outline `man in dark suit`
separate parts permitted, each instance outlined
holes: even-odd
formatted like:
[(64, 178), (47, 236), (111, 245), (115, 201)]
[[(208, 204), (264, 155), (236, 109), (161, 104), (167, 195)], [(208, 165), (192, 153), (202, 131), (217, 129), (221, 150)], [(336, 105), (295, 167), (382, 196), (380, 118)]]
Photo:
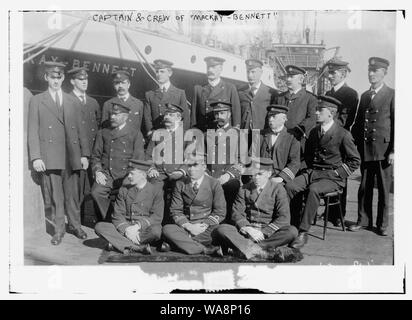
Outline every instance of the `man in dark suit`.
[(214, 234), (217, 243), (221, 244), (223, 248), (228, 247), (233, 249), (243, 257), (247, 259), (260, 259), (282, 261), (296, 261), (301, 259), (300, 251), (287, 248), (279, 249), (281, 247), (287, 245), (294, 240), (298, 233), (295, 227), (290, 226), (290, 215), (288, 198), (285, 190), (282, 184), (271, 181), (273, 162), (270, 158), (255, 158), (252, 163), (253, 171), (253, 181), (242, 186), (238, 193), (233, 206), (233, 214), (232, 219), (235, 226), (227, 224), (220, 225), (217, 229)]
[(154, 67), (156, 71), (156, 78), (159, 83), (159, 87), (155, 90), (152, 90), (145, 93), (146, 103), (145, 102), (144, 115), (145, 128), (147, 132), (149, 136), (152, 131), (163, 127), (163, 117), (166, 111), (166, 104), (168, 103), (180, 106), (183, 111), (183, 126), (184, 130), (188, 130), (190, 127), (190, 114), (185, 93), (184, 90), (176, 88), (169, 80), (173, 73), (172, 68), (173, 63), (166, 60), (159, 59), (154, 61)]
[(286, 128), (294, 135), (297, 140), (301, 142), (302, 150), (302, 156), (304, 151), (304, 143), (311, 129), (315, 126), (316, 120), (316, 116), (315, 114), (317, 101), (316, 97), (304, 88), (304, 84), (306, 73), (305, 69), (291, 65), (285, 66), (286, 74), (286, 83), (289, 90), (279, 95), (275, 100), (277, 104), (288, 106), (289, 110), (287, 116)]
[(54, 218), (54, 234), (51, 240), (52, 245), (60, 244), (65, 232), (65, 210), (67, 214), (70, 231), (80, 239), (86, 239), (87, 235), (81, 228), (78, 179), (80, 170), (86, 170), (88, 166), (89, 149), (87, 135), (81, 123), (78, 103), (74, 97), (63, 92), (61, 86), (64, 79), (64, 64), (53, 62), (45, 62), (46, 71), (43, 79), (48, 82), (48, 90), (33, 97), (30, 102), (28, 120), (28, 141), (30, 160), (32, 161), (34, 170), (42, 173), (42, 180), (45, 197), (50, 200), (51, 211)]
[(288, 108), (286, 106), (278, 105), (269, 105), (267, 108), (267, 115), (269, 126), (270, 127), (262, 131), (260, 142), (260, 157), (273, 159), (273, 175), (271, 179), (276, 183), (286, 183), (294, 179), (300, 168), (300, 144), (293, 135), (288, 132), (285, 126), (287, 119)]
[(150, 244), (154, 244), (161, 238), (161, 223), (163, 216), (164, 205), (162, 191), (156, 188), (147, 181), (147, 172), (151, 164), (145, 161), (132, 159), (129, 162), (129, 172), (127, 176), (127, 184), (121, 187), (114, 206), (114, 211), (112, 217), (112, 222), (99, 222), (95, 227), (96, 233), (108, 241), (116, 249), (126, 255), (135, 252), (139, 252), (145, 254), (151, 254), (151, 249)]
[(217, 57), (206, 57), (205, 60), (207, 67), (207, 72), (208, 84), (203, 86), (197, 85), (194, 88), (194, 94), (191, 112), (191, 126), (199, 129), (202, 131), (213, 128), (214, 118), (212, 108), (210, 107), (210, 103), (216, 101), (223, 101), (230, 102), (232, 106), (232, 127), (240, 127), (241, 115), (241, 111), (238, 93), (234, 85), (221, 79), (221, 75), (223, 68), (224, 59)]
[(247, 76), (249, 84), (239, 89), (239, 96), (241, 108), (241, 124), (240, 128), (245, 129), (257, 129), (261, 130), (265, 128), (266, 122), (266, 107), (274, 102), (275, 97), (278, 95), (278, 91), (262, 83), (261, 79), (263, 71), (262, 68), (263, 64), (260, 60), (252, 59), (245, 60), (247, 71)]
[(306, 144), (305, 157), (307, 168), (304, 172), (293, 180), (287, 183), (285, 187), (291, 200), (298, 193), (308, 190), (303, 216), (299, 226), (299, 235), (291, 246), (295, 248), (299, 248), (304, 246), (308, 239), (308, 232), (319, 207), (321, 195), (330, 192), (338, 190), (346, 184), (346, 178), (354, 172), (358, 167), (360, 163), (360, 158), (351, 134), (339, 125), (333, 120), (341, 104), (336, 98), (325, 96), (319, 96), (321, 101), (316, 112), (317, 120), (319, 125), (312, 129)]
[(187, 159), (188, 171), (188, 176), (181, 180), (177, 181), (173, 191), (170, 212), (174, 223), (163, 226), (163, 237), (170, 245), (187, 254), (199, 254), (222, 255), (220, 247), (213, 246), (212, 241), (212, 231), (225, 219), (226, 211), (226, 204), (223, 191), (219, 182), (215, 179), (205, 174), (206, 168), (205, 159), (205, 155), (194, 155), (190, 154)]
[[(347, 62), (335, 59), (326, 62), (326, 66), (328, 69), (328, 78), (333, 88), (325, 94), (334, 97), (342, 103), (342, 105), (338, 110), (336, 121), (339, 124), (349, 131), (354, 121), (359, 100), (357, 92), (346, 84), (347, 73), (351, 71)], [(340, 222), (338, 218), (337, 207), (332, 207), (329, 215), (331, 220), (335, 225), (339, 226)], [(346, 214), (347, 185), (343, 190), (341, 205), (343, 216), (347, 215)]]
[(389, 65), (389, 61), (385, 59), (377, 57), (371, 57), (369, 60), (369, 66), (368, 73), (371, 89), (362, 94), (356, 119), (352, 129), (356, 144), (360, 153), (362, 161), (361, 166), (361, 170), (362, 178), (358, 193), (358, 219), (357, 224), (350, 227), (349, 230), (353, 231), (357, 231), (364, 227), (373, 228), (373, 221), (372, 206), (374, 182), (375, 176), (377, 177), (378, 189), (379, 196), (377, 218), (376, 224), (378, 229), (378, 235), (387, 236), (390, 183), (394, 160), (394, 100), (395, 92), (384, 83), (384, 78), (387, 73), (387, 69)]
[[(93, 148), (97, 133), (99, 129), (101, 121), (101, 110), (97, 101), (86, 93), (88, 86), (88, 74), (86, 68), (81, 67), (71, 69), (67, 73), (71, 76), (70, 82), (74, 89), (69, 93), (79, 101), (79, 107), (81, 118), (81, 123), (87, 133), (90, 152)], [(80, 203), (82, 203), (85, 196), (89, 195), (94, 181), (91, 166), (89, 166), (87, 170), (81, 170), (80, 173), (79, 183), (80, 193)]]
[(328, 69), (328, 78), (332, 86), (331, 90), (327, 91), (325, 95), (331, 96), (337, 99), (342, 103), (342, 107), (338, 110), (337, 123), (344, 127), (344, 128), (349, 131), (355, 119), (358, 103), (359, 101), (357, 92), (355, 90), (348, 86), (346, 82), (347, 74), (351, 71), (349, 67), (349, 63), (347, 62), (336, 59), (327, 61), (326, 66)]
[(113, 73), (113, 83), (117, 96), (112, 98), (108, 100), (103, 104), (102, 113), (102, 127), (111, 127), (110, 113), (112, 109), (112, 101), (119, 100), (123, 103), (128, 106), (130, 110), (129, 113), (130, 113), (127, 121), (131, 124), (133, 128), (142, 131), (144, 106), (142, 101), (134, 97), (129, 93), (130, 83), (130, 74), (126, 71), (120, 70)]
[(95, 178), (95, 182), (92, 188), (91, 194), (99, 208), (101, 216), (105, 220), (110, 204), (110, 194), (114, 191), (119, 189), (123, 182), (123, 180), (127, 174), (127, 167), (130, 159), (144, 160), (144, 139), (142, 133), (137, 129), (128, 120), (130, 113), (130, 107), (119, 100), (112, 100), (111, 121), (111, 127), (101, 129), (97, 135), (96, 140), (92, 154), (92, 168)]

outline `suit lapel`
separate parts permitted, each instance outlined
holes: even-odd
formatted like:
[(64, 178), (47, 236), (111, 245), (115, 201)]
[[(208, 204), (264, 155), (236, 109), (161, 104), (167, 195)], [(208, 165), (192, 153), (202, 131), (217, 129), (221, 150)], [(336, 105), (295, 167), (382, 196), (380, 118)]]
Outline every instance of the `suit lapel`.
[(116, 129), (118, 128), (112, 130), (111, 133), (112, 139), (116, 139), (126, 135), (128, 134), (130, 130), (130, 127), (127, 122), (125, 126), (120, 130)]
[(371, 104), (377, 108), (380, 106), (381, 106), (381, 102), (384, 97), (385, 97), (387, 90), (387, 86), (384, 84), (382, 88), (379, 90), (371, 101)]
[(255, 184), (253, 183), (252, 182), (251, 187), (249, 190), (250, 191), (250, 195), (249, 197), (251, 202), (254, 203), (255, 203), (258, 198), (257, 188)]
[[(191, 205), (196, 197), (196, 194), (193, 189), (191, 185), (191, 180), (189, 179), (191, 178), (187, 179), (185, 184), (184, 187), (184, 191), (187, 197), (190, 201), (189, 200), (189, 205)], [(198, 193), (200, 191), (200, 187), (199, 186), (199, 190)], [(203, 182), (202, 183), (203, 185)]]
[[(56, 105), (49, 92), (47, 91), (44, 96), (43, 99), (43, 103), (56, 118), (63, 124), (64, 124), (62, 117), (59, 115), (59, 111), (57, 109)], [(63, 103), (64, 105), (64, 100)], [(62, 106), (63, 108), (63, 105)]]
[[(322, 145), (326, 144), (332, 139), (337, 127), (336, 123), (334, 122), (332, 126), (320, 139), (320, 145)], [(319, 128), (319, 137), (320, 135), (320, 126)]]
[(212, 99), (217, 96), (224, 90), (225, 86), (223, 80), (220, 80), (219, 84), (213, 88), (211, 92), (210, 91), (209, 99)]

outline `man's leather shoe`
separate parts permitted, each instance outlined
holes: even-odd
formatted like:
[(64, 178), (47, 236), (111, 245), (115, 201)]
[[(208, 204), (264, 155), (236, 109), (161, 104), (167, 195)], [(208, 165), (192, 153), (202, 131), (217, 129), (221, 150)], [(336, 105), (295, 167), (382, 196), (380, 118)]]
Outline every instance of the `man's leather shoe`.
[(170, 245), (166, 242), (162, 242), (160, 246), (158, 247), (158, 251), (161, 252), (169, 252), (171, 249)]
[(213, 256), (222, 257), (223, 257), (223, 252), (221, 247), (219, 246), (213, 246), (211, 247), (205, 247), (205, 248), (203, 252), (204, 254)]
[(147, 255), (151, 255), (152, 253), (151, 248), (149, 244), (146, 244), (142, 245), (135, 245), (129, 248), (130, 253), (139, 253)]
[(337, 220), (332, 221), (332, 223), (334, 226), (335, 227), (342, 227), (342, 224), (340, 219), (335, 219)]
[(69, 232), (76, 236), (78, 238), (82, 240), (83, 240), (87, 239), (87, 235), (81, 227), (74, 229), (76, 228), (69, 227)]
[(114, 251), (114, 249), (113, 245), (109, 242), (109, 244), (108, 242), (105, 248), (106, 251)]
[(349, 231), (356, 232), (364, 228), (363, 227), (363, 226), (359, 224), (355, 224), (348, 227), (348, 229)]
[(303, 259), (303, 256), (299, 249), (287, 247), (279, 247), (274, 250), (274, 251), (270, 253), (270, 260), (274, 261), (275, 262), (285, 263), (290, 262), (297, 262)]
[(61, 242), (64, 235), (65, 234), (60, 233), (56, 233), (52, 238), (51, 240), (51, 244), (54, 245), (59, 245)]
[(298, 236), (295, 239), (290, 245), (291, 248), (299, 249), (301, 248), (307, 243), (308, 239), (308, 233), (306, 232), (300, 232)]
[(387, 232), (386, 228), (378, 228), (377, 233), (378, 235), (383, 236), (388, 236), (388, 232)]

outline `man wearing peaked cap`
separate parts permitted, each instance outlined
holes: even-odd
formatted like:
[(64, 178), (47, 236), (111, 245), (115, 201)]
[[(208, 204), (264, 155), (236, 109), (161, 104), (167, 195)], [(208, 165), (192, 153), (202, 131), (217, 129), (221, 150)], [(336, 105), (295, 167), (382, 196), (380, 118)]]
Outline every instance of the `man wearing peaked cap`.
[(313, 95), (305, 90), (304, 85), (306, 71), (302, 68), (292, 65), (285, 66), (286, 74), (286, 84), (289, 90), (281, 94), (275, 99), (275, 104), (286, 105), (289, 109), (287, 116), (286, 128), (290, 131), (301, 144), (301, 153), (303, 156), (304, 147), (306, 138), (315, 124), (316, 120), (315, 111), (317, 100)]
[(339, 100), (342, 104), (338, 110), (337, 123), (341, 125), (349, 131), (355, 119), (356, 112), (359, 100), (357, 92), (353, 89), (347, 85), (346, 80), (347, 76), (350, 71), (349, 64), (348, 62), (336, 59), (330, 59), (325, 65), (327, 68), (327, 72), (328, 78), (332, 87), (331, 90), (327, 91), (326, 94), (327, 96), (331, 96)]
[(65, 213), (67, 214), (69, 225), (69, 231), (82, 240), (88, 237), (81, 227), (79, 191), (79, 180), (80, 171), (88, 169), (88, 158), (90, 154), (86, 131), (80, 122), (78, 103), (74, 97), (62, 91), (61, 86), (64, 80), (64, 64), (53, 62), (46, 62), (44, 79), (48, 84), (48, 89), (32, 98), (29, 105), (28, 124), (28, 140), (29, 156), (35, 171), (41, 173), (45, 199), (49, 199), (54, 223), (54, 234), (51, 240), (52, 245), (60, 244), (65, 233)]
[[(346, 184), (346, 179), (359, 167), (360, 161), (359, 155), (350, 132), (343, 128), (334, 121), (338, 109), (341, 104), (338, 100), (332, 97), (324, 96), (319, 96), (319, 104), (316, 113), (317, 121), (318, 125), (311, 130), (306, 144), (305, 157), (307, 168), (293, 180), (288, 182), (285, 187), (291, 200), (296, 196), (303, 192), (307, 191), (306, 200), (302, 218), (299, 224), (299, 235), (291, 245), (293, 248), (300, 248), (304, 246), (308, 240), (308, 233), (319, 207), (321, 195), (342, 189)], [(299, 217), (300, 211), (291, 213)], [(343, 229), (345, 221), (341, 221)]]
[(387, 86), (384, 81), (389, 65), (389, 61), (383, 58), (375, 57), (369, 58), (368, 76), (371, 88), (362, 94), (356, 119), (352, 129), (355, 140), (362, 159), (361, 170), (362, 178), (358, 193), (358, 219), (357, 224), (348, 228), (352, 231), (357, 231), (364, 227), (373, 227), (373, 215), (372, 211), (373, 191), (375, 176), (377, 177), (379, 198), (378, 205), (376, 225), (378, 229), (378, 234), (384, 236), (388, 235), (389, 205), (389, 196), (394, 160), (394, 131), (395, 125), (394, 121), (395, 93), (394, 89)]
[(130, 79), (131, 77), (128, 71), (123, 70), (119, 70), (112, 73), (113, 85), (117, 96), (108, 100), (103, 104), (102, 113), (102, 120), (101, 127), (110, 127), (110, 116), (112, 108), (112, 102), (118, 99), (127, 105), (130, 109), (130, 114), (127, 121), (136, 129), (142, 131), (143, 117), (144, 106), (142, 102), (138, 99), (132, 96), (129, 91), (131, 84)]
[(267, 115), (269, 128), (262, 131), (260, 141), (260, 157), (272, 159), (273, 173), (271, 180), (277, 183), (286, 183), (289, 181), (294, 179), (300, 168), (300, 144), (292, 134), (288, 132), (285, 126), (287, 119), (288, 107), (281, 105), (269, 105), (267, 108)]
[(232, 114), (231, 125), (234, 127), (240, 127), (241, 113), (239, 98), (237, 91), (234, 85), (221, 79), (221, 74), (223, 70), (223, 65), (224, 59), (217, 57), (205, 57), (208, 84), (203, 86), (195, 85), (194, 90), (193, 101), (191, 107), (191, 126), (199, 129), (204, 132), (208, 129), (214, 128), (214, 116), (210, 103), (216, 101), (225, 101), (231, 103), (232, 107)]
[(154, 244), (160, 239), (161, 233), (161, 224), (163, 217), (164, 205), (162, 191), (151, 184), (147, 180), (147, 173), (152, 163), (143, 160), (135, 159), (130, 159), (128, 166), (127, 184), (121, 187), (117, 196), (112, 217), (112, 222), (100, 222), (95, 226), (96, 233), (108, 241), (112, 246), (125, 255), (135, 252), (139, 252), (145, 254), (151, 254), (151, 249), (150, 244)]
[(261, 80), (263, 72), (262, 68), (263, 64), (260, 60), (254, 59), (249, 59), (245, 61), (247, 72), (247, 77), (249, 84), (239, 89), (239, 96), (241, 108), (241, 129), (264, 129), (266, 125), (266, 106), (274, 102), (275, 97), (279, 94), (278, 91), (264, 84)]
[[(81, 118), (81, 124), (84, 128), (84, 130), (87, 134), (89, 145), (90, 152), (93, 148), (97, 133), (99, 129), (101, 121), (101, 110), (97, 101), (86, 93), (88, 86), (88, 75), (86, 67), (75, 67), (67, 72), (70, 79), (73, 89), (70, 94), (79, 102), (79, 107)], [(80, 203), (82, 203), (86, 196), (90, 194), (92, 185), (94, 180), (90, 165), (87, 170), (81, 170), (79, 179)]]
[(290, 225), (290, 215), (288, 199), (286, 192), (283, 185), (270, 180), (273, 172), (273, 161), (269, 158), (254, 158), (252, 161), (253, 180), (241, 187), (237, 195), (233, 206), (232, 225), (228, 224), (219, 225), (214, 235), (215, 241), (225, 247), (229, 247), (240, 253), (242, 257), (248, 260), (262, 259), (265, 260), (275, 260), (278, 262), (290, 262), (300, 260), (302, 257), (299, 250), (282, 247), (293, 241), (297, 234), (296, 228)]
[(95, 181), (91, 191), (92, 196), (99, 208), (101, 220), (111, 217), (107, 213), (111, 208), (110, 195), (115, 192), (120, 188), (127, 173), (127, 167), (130, 159), (144, 159), (144, 139), (142, 133), (129, 121), (131, 105), (116, 98), (110, 100), (110, 127), (106, 126), (99, 131), (97, 135), (92, 154), (92, 170), (95, 177)]
[(165, 111), (167, 103), (180, 106), (183, 111), (182, 117), (184, 130), (190, 129), (190, 113), (185, 92), (185, 91), (176, 87), (171, 83), (170, 79), (173, 75), (172, 62), (162, 59), (158, 59), (153, 62), (156, 74), (156, 79), (158, 82), (158, 87), (145, 93), (145, 100), (144, 117), (145, 129), (149, 137), (153, 131), (163, 127), (163, 120), (166, 110)]

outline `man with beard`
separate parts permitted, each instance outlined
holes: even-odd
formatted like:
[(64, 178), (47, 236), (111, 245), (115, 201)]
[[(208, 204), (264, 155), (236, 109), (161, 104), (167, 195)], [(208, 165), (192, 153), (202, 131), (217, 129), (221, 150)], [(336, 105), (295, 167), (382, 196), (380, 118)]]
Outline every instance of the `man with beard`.
[[(88, 135), (89, 150), (93, 149), (94, 144), (99, 128), (101, 121), (101, 112), (100, 107), (97, 101), (86, 93), (88, 86), (88, 74), (86, 68), (82, 67), (74, 68), (68, 71), (68, 73), (71, 77), (70, 82), (74, 88), (70, 94), (77, 98), (80, 104), (81, 123)], [(89, 195), (94, 180), (91, 166), (89, 166), (87, 170), (81, 170), (79, 179), (80, 195), (80, 203), (82, 203), (85, 196)]]
[(35, 171), (41, 174), (43, 191), (46, 202), (50, 205), (54, 227), (54, 234), (51, 240), (52, 245), (59, 245), (66, 231), (65, 224), (65, 211), (68, 217), (69, 229), (78, 239), (86, 239), (87, 235), (81, 228), (79, 193), (79, 171), (88, 169), (89, 146), (84, 128), (80, 122), (80, 113), (78, 109), (78, 103), (73, 96), (63, 92), (61, 88), (64, 78), (64, 64), (56, 62), (45, 62), (45, 70), (44, 79), (48, 84), (48, 89), (32, 98), (29, 103), (28, 126), (28, 140), (29, 156)]
[(266, 107), (274, 102), (274, 100), (278, 93), (275, 89), (269, 87), (262, 83), (261, 79), (263, 71), (262, 68), (263, 64), (260, 60), (252, 59), (245, 60), (247, 71), (247, 77), (249, 84), (239, 89), (239, 96), (241, 108), (241, 124), (240, 128), (245, 129), (264, 129), (266, 124)]
[(207, 72), (208, 84), (203, 86), (196, 85), (194, 89), (194, 94), (191, 112), (191, 126), (199, 129), (204, 132), (208, 129), (213, 128), (214, 120), (213, 111), (210, 105), (211, 102), (216, 101), (223, 101), (230, 102), (232, 106), (232, 118), (231, 125), (234, 127), (240, 127), (241, 115), (240, 103), (237, 91), (234, 85), (222, 80), (221, 75), (223, 68), (224, 59), (217, 57), (206, 57), (204, 60), (207, 66)]
[(212, 233), (221, 221), (225, 220), (226, 208), (226, 204), (223, 191), (219, 182), (206, 174), (205, 154), (189, 154), (187, 160), (188, 172), (188, 176), (176, 182), (172, 195), (170, 212), (174, 223), (163, 226), (163, 238), (173, 247), (189, 255), (199, 254), (216, 255), (222, 256), (221, 248), (212, 244)]
[(160, 59), (154, 61), (154, 66), (156, 73), (156, 78), (160, 86), (156, 90), (152, 90), (145, 93), (146, 101), (144, 111), (144, 116), (145, 128), (147, 131), (149, 136), (155, 130), (163, 127), (163, 118), (165, 114), (168, 103), (179, 106), (183, 111), (183, 126), (184, 130), (190, 129), (190, 116), (186, 96), (184, 90), (176, 88), (169, 80), (173, 73), (172, 67), (173, 63), (169, 61)]
[(349, 230), (354, 231), (358, 231), (364, 227), (373, 228), (373, 221), (372, 206), (374, 182), (376, 177), (378, 189), (378, 205), (376, 225), (378, 234), (382, 236), (388, 236), (387, 230), (389, 217), (389, 199), (390, 185), (392, 180), (391, 176), (394, 163), (394, 105), (395, 91), (387, 86), (384, 81), (389, 65), (389, 61), (383, 58), (377, 57), (371, 57), (369, 60), (368, 75), (371, 88), (362, 94), (358, 112), (352, 131), (362, 160), (361, 167), (362, 178), (358, 193), (358, 219), (357, 224), (350, 226)]
[(114, 210), (112, 218), (112, 222), (99, 222), (95, 227), (96, 234), (106, 239), (109, 243), (109, 248), (113, 247), (125, 255), (129, 255), (135, 252), (146, 254), (152, 254), (150, 244), (153, 244), (160, 240), (161, 232), (161, 223), (163, 216), (163, 210), (164, 204), (161, 190), (157, 189), (147, 181), (147, 171), (150, 166), (149, 162), (132, 159), (129, 162), (129, 172), (127, 176), (127, 184), (121, 187), (114, 206)]
[(134, 127), (128, 120), (131, 108), (120, 100), (112, 99), (112, 108), (110, 112), (111, 127), (100, 130), (97, 136), (92, 155), (92, 168), (95, 178), (95, 182), (92, 188), (91, 194), (99, 208), (102, 219), (105, 219), (110, 205), (110, 196), (113, 191), (117, 191), (122, 184), (127, 172), (128, 161), (131, 159), (144, 160), (144, 141), (142, 133)]
[(129, 113), (128, 122), (134, 128), (138, 130), (142, 131), (143, 116), (144, 106), (142, 102), (138, 99), (134, 97), (129, 93), (130, 84), (130, 74), (126, 71), (120, 70), (113, 73), (113, 83), (117, 96), (110, 99), (104, 103), (102, 110), (102, 127), (110, 127), (111, 123), (110, 117), (110, 113), (112, 109), (112, 103), (119, 100), (130, 109)]

